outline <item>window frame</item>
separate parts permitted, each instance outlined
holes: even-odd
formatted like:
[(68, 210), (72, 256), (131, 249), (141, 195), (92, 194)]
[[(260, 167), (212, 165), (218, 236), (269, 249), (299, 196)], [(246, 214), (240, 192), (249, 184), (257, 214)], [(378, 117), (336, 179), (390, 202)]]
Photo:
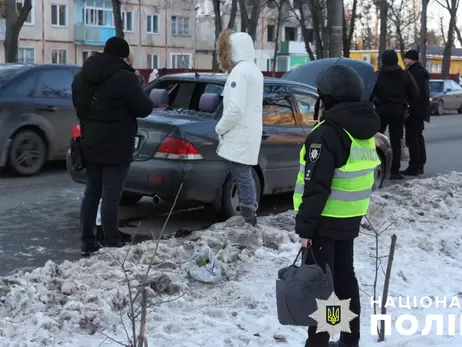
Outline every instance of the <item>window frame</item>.
[[(65, 4), (61, 4), (51, 3), (51, 26), (55, 28), (67, 28), (68, 26), (68, 6)], [(60, 17), (59, 15), (61, 6), (65, 7), (64, 8), (64, 17), (65, 25), (61, 24), (59, 19)], [(53, 24), (53, 8), (55, 7), (57, 12), (56, 14), (57, 24)]]
[[(159, 69), (160, 67), (160, 55), (156, 53), (148, 53), (147, 56), (147, 68), (152, 69)], [(152, 64), (153, 60), (151, 59), (154, 57), (156, 57), (156, 63), (157, 67)], [(148, 63), (151, 61), (151, 64)]]
[[(194, 66), (193, 61), (193, 54), (191, 53), (170, 53), (170, 60), (169, 62), (170, 68), (175, 69), (180, 69), (185, 68), (189, 69), (192, 66)], [(187, 67), (183, 67), (173, 66), (173, 58), (178, 56), (188, 56), (189, 58), (189, 63)]]
[(48, 73), (46, 72), (62, 71), (66, 71), (70, 73), (73, 79), (75, 75), (73, 69), (67, 68), (48, 68), (50, 69), (45, 69), (38, 71), (35, 84), (35, 89), (33, 93), (32, 97), (39, 98), (46, 98), (61, 99), (65, 99), (67, 100), (72, 99), (72, 89), (70, 89), (70, 91), (69, 96), (65, 97), (66, 96), (48, 96), (40, 94), (40, 89), (39, 89), (41, 81), (42, 75)]
[[(83, 12), (83, 24), (86, 26), (90, 27), (107, 28), (114, 28), (114, 18), (112, 6), (111, 4), (111, 7), (107, 7), (103, 6), (104, 7), (88, 6), (86, 5), (82, 8)], [(87, 21), (87, 11), (97, 11), (110, 12), (111, 15), (112, 25), (106, 25), (108, 24), (103, 25), (99, 25), (97, 24), (98, 18), (97, 14), (95, 17), (96, 19), (96, 24), (91, 23)], [(104, 21), (106, 21), (106, 17), (104, 14)]]
[[(68, 53), (67, 49), (57, 48), (56, 49), (52, 49), (52, 64), (61, 65), (63, 64), (67, 64), (68, 57)], [(59, 62), (53, 63), (53, 53), (54, 53), (56, 52), (58, 60), (57, 58), (57, 61)], [(64, 62), (61, 62), (59, 56), (60, 58), (60, 52), (64, 52)]]
[[(35, 48), (33, 47), (18, 47), (18, 63), (29, 64), (34, 64), (35, 62)], [(33, 57), (33, 61), (31, 62), (24, 61), (24, 58), (23, 61), (19, 61), (19, 51), (21, 50), (31, 50), (32, 52)], [(25, 56), (24, 53), (22, 54), (23, 58)]]
[[(262, 116), (262, 122), (264, 127), (274, 127), (293, 128), (299, 126), (300, 124), (296, 110), (294, 107), (293, 96), (291, 95), (291, 91), (286, 86), (277, 84), (265, 84), (264, 87), (263, 95)], [(280, 88), (285, 90), (286, 97), (291, 109), (294, 122), (294, 123), (295, 124), (291, 125), (265, 124), (264, 118), (265, 119), (264, 111), (265, 103), (265, 89), (267, 88)], [(278, 106), (281, 107), (283, 106)]]
[[(187, 16), (183, 16), (173, 15), (170, 17), (171, 21), (171, 25), (170, 32), (172, 36), (186, 37), (190, 37), (191, 35), (191, 17)], [(184, 26), (186, 19), (188, 23), (188, 31), (186, 34), (184, 31)], [(180, 26), (180, 22), (182, 22), (182, 29), (183, 27), (181, 34), (179, 31)]]
[[(26, 19), (23, 25), (30, 26), (34, 26), (35, 24), (35, 2), (36, 1), (32, 0), (32, 8), (29, 13), (28, 16), (29, 18), (29, 14), (31, 19), (30, 22)], [(18, 6), (18, 4), (24, 5), (24, 0), (16, 0), (16, 10), (19, 11)]]
[[(266, 38), (267, 42), (275, 43), (275, 31), (276, 30), (275, 25), (271, 24), (272, 25), (267, 25), (267, 31)], [(272, 34), (271, 40), (269, 39), (270, 37), (270, 28), (271, 26)]]
[[(160, 31), (160, 27), (159, 22), (160, 18), (159, 14), (147, 14), (146, 17), (146, 33), (148, 34), (155, 35), (159, 35)], [(157, 19), (157, 31), (154, 31), (154, 17), (158, 18)], [(148, 21), (150, 21), (152, 31), (150, 31), (148, 30), (149, 26), (148, 25)]]
[[(304, 87), (294, 86), (288, 86), (289, 93), (291, 94), (292, 104), (295, 110), (296, 118), (298, 124), (302, 127), (304, 127), (313, 128), (317, 121), (313, 119), (313, 124), (304, 124), (303, 121), (303, 117), (296, 98), (296, 94), (307, 95), (311, 97), (316, 101), (318, 97), (316, 93), (308, 89), (302, 88)], [(313, 111), (313, 115), (314, 117), (314, 113)]]
[[(135, 19), (134, 12), (132, 11), (123, 10), (121, 13), (123, 27), (123, 31), (126, 32), (134, 32), (135, 25), (134, 21)], [(131, 24), (132, 27), (129, 31), (126, 26), (127, 24), (127, 14), (130, 13), (131, 17)]]

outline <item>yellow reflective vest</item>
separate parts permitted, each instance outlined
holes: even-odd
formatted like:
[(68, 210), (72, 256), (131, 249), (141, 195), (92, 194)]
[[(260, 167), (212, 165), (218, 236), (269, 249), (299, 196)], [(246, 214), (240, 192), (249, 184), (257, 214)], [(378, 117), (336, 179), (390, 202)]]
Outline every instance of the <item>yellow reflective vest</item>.
[[(369, 207), (371, 195), (375, 177), (374, 172), (376, 167), (381, 164), (376, 149), (375, 141), (373, 138), (366, 140), (358, 140), (354, 138), (344, 129), (344, 130), (351, 140), (351, 144), (350, 155), (345, 165), (335, 170), (334, 177), (331, 184), (331, 193), (326, 203), (321, 215), (326, 217), (341, 218), (348, 218), (362, 216), (366, 215)], [(297, 178), (294, 196), (293, 195), (294, 210), (298, 211), (304, 193), (305, 173), (305, 157), (306, 149), (304, 145), (300, 153), (300, 168)], [(314, 131), (325, 121), (321, 121), (311, 130)]]

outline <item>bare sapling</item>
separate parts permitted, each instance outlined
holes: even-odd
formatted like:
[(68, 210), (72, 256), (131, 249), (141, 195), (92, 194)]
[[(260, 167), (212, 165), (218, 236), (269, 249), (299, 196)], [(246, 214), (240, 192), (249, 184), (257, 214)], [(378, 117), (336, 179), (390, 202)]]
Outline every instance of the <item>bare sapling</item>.
[[(381, 301), (380, 314), (386, 314), (386, 304), (388, 297), (392, 266), (397, 238), (396, 234), (392, 234), (390, 247), (388, 255), (380, 255), (380, 242), (381, 236), (395, 224), (395, 222), (385, 221), (378, 229), (373, 226), (369, 219), (365, 217), (369, 227), (367, 228), (369, 232), (362, 231), (363, 234), (374, 237), (375, 244), (374, 249), (374, 254), (370, 254), (370, 257), (374, 259), (375, 263), (374, 270), (374, 280), (372, 286), (372, 298), (374, 303), (373, 308), (373, 313), (378, 315), (378, 302), (377, 298), (379, 273), (382, 272), (385, 277), (384, 280), (384, 284)], [(380, 324), (381, 325), (377, 326), (378, 342), (385, 341), (385, 325), (383, 320)], [(383, 258), (387, 258), (386, 270), (384, 269)]]
[(167, 302), (171, 302), (180, 298), (185, 294), (181, 294), (173, 299), (150, 303), (148, 301), (148, 288), (150, 285), (148, 278), (151, 271), (155, 263), (159, 246), (164, 234), (166, 227), (175, 208), (179, 196), (183, 187), (183, 183), (181, 183), (175, 198), (160, 232), (156, 239), (152, 230), (153, 241), (156, 242), (154, 251), (148, 259), (148, 264), (139, 285), (134, 289), (132, 271), (126, 268), (126, 262), (132, 248), (135, 237), (139, 227), (137, 228), (123, 260), (121, 262), (108, 248), (103, 248), (121, 268), (124, 274), (126, 284), (128, 292), (128, 310), (127, 314), (129, 322), (129, 328), (125, 323), (123, 318), (122, 309), (119, 311), (121, 324), (124, 330), (128, 343), (117, 340), (111, 337), (102, 331), (98, 330), (105, 338), (100, 345), (103, 345), (106, 340), (110, 340), (118, 345), (126, 347), (148, 347), (147, 332), (147, 327), (146, 327), (148, 308), (154, 306), (160, 305)]

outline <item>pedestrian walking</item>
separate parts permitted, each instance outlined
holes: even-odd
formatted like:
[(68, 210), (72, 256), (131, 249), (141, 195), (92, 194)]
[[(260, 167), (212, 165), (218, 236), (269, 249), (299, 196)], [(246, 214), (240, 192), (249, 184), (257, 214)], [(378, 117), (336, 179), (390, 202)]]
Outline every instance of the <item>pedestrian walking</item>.
[(118, 231), (119, 221), (119, 204), (130, 165), (133, 160), (134, 144), (134, 138), (137, 131), (137, 124), (136, 117), (146, 117), (151, 113), (153, 106), (152, 102), (142, 89), (132, 67), (124, 60), (129, 57), (130, 51), (128, 43), (120, 37), (112, 37), (106, 42), (103, 53), (96, 54), (88, 58), (84, 63), (81, 70), (75, 77), (72, 85), (73, 103), (79, 119), (82, 133), (81, 145), (86, 166), (86, 187), (81, 207), (80, 222), (82, 247), (81, 252), (84, 257), (99, 249), (93, 233), (99, 202), (102, 198), (101, 210), (102, 224), (105, 239), (103, 244), (108, 247), (122, 247), (124, 244)]
[(297, 178), (294, 196), (294, 208), (297, 212), (295, 230), (299, 237), (303, 247), (311, 247), (319, 265), (324, 266), (328, 264), (333, 273), (335, 292), (339, 299), (351, 299), (350, 310), (359, 316), (350, 322), (351, 333), (341, 333), (339, 341), (329, 344), (329, 334), (325, 332), (316, 333), (317, 327), (313, 326), (308, 328), (308, 338), (304, 347), (357, 347), (360, 339), (360, 303), (358, 283), (355, 275), (353, 263), (354, 239), (358, 236), (362, 217), (366, 215), (369, 207), (374, 178), (375, 169), (380, 163), (376, 150), (374, 135), (379, 131), (381, 122), (370, 101), (361, 101), (364, 89), (363, 81), (355, 71), (349, 67), (341, 65), (333, 65), (318, 74), (316, 81), (319, 96), (316, 108), (320, 114), (319, 122), (309, 134), (300, 153), (300, 171)]
[(381, 126), (379, 132), (384, 133), (388, 127), (391, 146), (393, 153), (390, 175), (389, 180), (395, 180), (402, 179), (405, 177), (400, 173), (402, 152), (401, 141), (403, 137), (405, 115), (408, 104), (413, 104), (418, 97), (418, 90), (414, 80), (410, 74), (398, 65), (398, 54), (393, 50), (387, 50), (382, 54), (381, 65), (373, 91), (370, 99), (374, 104), (381, 121)]
[(159, 77), (159, 71), (157, 69), (153, 69), (149, 77), (148, 83), (152, 82), (153, 81)]
[(401, 173), (405, 175), (412, 176), (418, 176), (424, 173), (424, 167), (427, 161), (425, 141), (423, 136), (424, 126), (424, 122), (430, 122), (429, 82), (430, 76), (426, 69), (419, 61), (419, 53), (415, 50), (409, 50), (405, 55), (404, 61), (407, 69), (414, 79), (417, 85), (419, 92), (418, 100), (409, 107), (408, 117), (405, 120), (406, 144), (409, 149), (409, 167)]
[(236, 183), (239, 192), (240, 206), (240, 213), (247, 222), (255, 226), (257, 222), (256, 213), (258, 207), (256, 191), (252, 171), (252, 166), (257, 165), (261, 143), (263, 126), (262, 121), (263, 87), (263, 75), (255, 63), (255, 51), (252, 38), (247, 33), (234, 31), (227, 29), (221, 33), (217, 41), (217, 55), (220, 68), (229, 74), (225, 86), (223, 96), (223, 111), (222, 116), (215, 129), (219, 139), (219, 144), (217, 150), (218, 155), (228, 161), (230, 172)]

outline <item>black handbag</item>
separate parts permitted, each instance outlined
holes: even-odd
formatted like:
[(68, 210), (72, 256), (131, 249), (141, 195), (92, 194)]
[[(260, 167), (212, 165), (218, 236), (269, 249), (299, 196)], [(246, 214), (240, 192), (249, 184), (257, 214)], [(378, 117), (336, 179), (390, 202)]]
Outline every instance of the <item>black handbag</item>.
[[(278, 319), (281, 325), (308, 326), (316, 326), (317, 322), (309, 316), (317, 310), (317, 304), (316, 299), (327, 300), (334, 290), (333, 279), (329, 265), (325, 263), (325, 270), (320, 266), (316, 260), (312, 249), (309, 247), (300, 249), (292, 265), (279, 270), (276, 285), (276, 295)], [(305, 264), (308, 255), (313, 256), (314, 264), (310, 265)], [(302, 253), (303, 253), (301, 266), (297, 266), (296, 263)]]
[(73, 169), (77, 172), (82, 171), (86, 167), (82, 148), (81, 141), (82, 137), (78, 137), (76, 138), (71, 138), (70, 141), (70, 159)]

